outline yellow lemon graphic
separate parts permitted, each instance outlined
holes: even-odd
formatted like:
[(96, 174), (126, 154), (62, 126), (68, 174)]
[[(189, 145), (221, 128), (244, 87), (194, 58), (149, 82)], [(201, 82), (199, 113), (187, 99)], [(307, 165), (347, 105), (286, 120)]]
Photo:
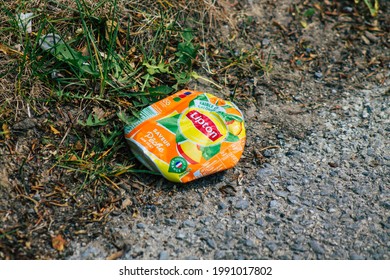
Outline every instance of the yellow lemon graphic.
[(242, 122), (236, 120), (232, 120), (228, 122), (227, 123), (228, 131), (234, 135), (238, 136), (242, 131), (243, 128), (242, 123)]
[(218, 104), (218, 106), (223, 106), (227, 104), (226, 101), (219, 98), (211, 94), (207, 93), (203, 94), (206, 96), (210, 103), (214, 104)]
[(190, 141), (186, 141), (177, 145), (177, 148), (180, 154), (191, 164), (195, 164), (199, 163), (203, 160), (202, 153), (200, 146)]

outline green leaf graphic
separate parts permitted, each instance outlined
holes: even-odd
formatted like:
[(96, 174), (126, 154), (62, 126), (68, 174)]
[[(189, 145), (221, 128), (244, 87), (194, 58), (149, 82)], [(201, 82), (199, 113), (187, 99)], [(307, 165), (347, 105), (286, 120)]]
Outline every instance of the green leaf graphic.
[(205, 101), (209, 102), (209, 100), (205, 94), (202, 94), (198, 96), (193, 100), (198, 100)]
[(176, 134), (178, 130), (178, 120), (180, 116), (180, 114), (177, 114), (177, 115), (170, 117), (161, 119), (157, 121), (158, 123), (173, 133)]
[(239, 116), (231, 114), (228, 114), (224, 112), (218, 112), (222, 117), (225, 121), (226, 122), (228, 122), (234, 120), (241, 122), (244, 121)]
[(187, 140), (187, 138), (186, 138), (181, 134), (179, 130), (177, 130), (176, 135), (176, 143), (180, 143)]
[(211, 159), (213, 157), (220, 152), (221, 144), (218, 144), (218, 145), (206, 147), (202, 147), (201, 149), (202, 153), (202, 156), (207, 160)]
[(225, 140), (228, 142), (237, 142), (239, 139), (239, 137), (229, 132), (228, 135)]
[(189, 107), (194, 107), (195, 105), (195, 100), (200, 101), (204, 101), (209, 102), (209, 100), (205, 94), (202, 94), (200, 95), (195, 98), (189, 103)]

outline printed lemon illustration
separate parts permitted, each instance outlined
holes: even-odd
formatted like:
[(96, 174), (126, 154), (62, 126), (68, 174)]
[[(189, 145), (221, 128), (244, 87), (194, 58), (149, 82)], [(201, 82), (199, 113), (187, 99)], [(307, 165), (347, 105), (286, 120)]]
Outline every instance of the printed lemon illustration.
[(236, 108), (232, 106), (226, 106), (225, 111), (226, 114), (234, 115), (239, 116), (241, 115), (240, 111)]
[(236, 136), (238, 136), (242, 131), (243, 127), (242, 122), (235, 120), (231, 120), (226, 123), (227, 125), (228, 131), (232, 134)]
[(177, 144), (177, 148), (182, 157), (186, 159), (190, 164), (195, 164), (200, 163), (203, 159), (202, 152), (200, 146), (190, 141), (187, 141)]
[(217, 104), (218, 106), (222, 106), (226, 105), (226, 101), (224, 101), (224, 100), (212, 95), (213, 94), (205, 93), (204, 96), (206, 96), (209, 102), (213, 104)]

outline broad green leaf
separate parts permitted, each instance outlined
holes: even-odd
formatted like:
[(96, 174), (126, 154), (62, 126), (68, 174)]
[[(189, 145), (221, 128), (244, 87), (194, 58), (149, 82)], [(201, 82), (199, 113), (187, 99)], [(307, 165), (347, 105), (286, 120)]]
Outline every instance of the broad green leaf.
[(193, 33), (191, 29), (185, 29), (182, 33), (182, 38), (187, 42), (191, 42), (194, 38)]
[(310, 18), (315, 14), (315, 10), (314, 8), (310, 8), (306, 10), (303, 15), (304, 16), (308, 18)]
[(107, 120), (101, 119), (96, 115), (92, 114), (90, 114), (87, 119), (85, 123), (84, 123), (79, 120), (78, 123), (83, 126), (88, 126), (92, 127), (97, 126), (103, 126), (107, 124), (108, 122)]
[(191, 78), (191, 77), (188, 73), (184, 72), (179, 72), (181, 73), (174, 73), (175, 79), (177, 80), (177, 84), (185, 84), (189, 82)]
[(146, 62), (144, 62), (143, 65), (146, 66), (147, 70), (147, 72), (151, 75), (153, 75), (157, 73), (169, 73), (169, 64), (166, 64), (162, 62), (157, 65), (153, 65)]

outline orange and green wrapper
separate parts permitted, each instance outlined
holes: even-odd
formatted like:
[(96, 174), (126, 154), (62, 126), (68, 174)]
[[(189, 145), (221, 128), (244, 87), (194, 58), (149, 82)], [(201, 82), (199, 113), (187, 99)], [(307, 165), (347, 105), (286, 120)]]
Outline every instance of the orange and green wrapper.
[(171, 181), (185, 183), (235, 166), (241, 157), (245, 146), (246, 134), (243, 115), (236, 105), (229, 101), (224, 100), (209, 93), (189, 90), (182, 90), (145, 108), (141, 111), (139, 120), (125, 127), (125, 137), (133, 153), (139, 161), (152, 171), (160, 173), (167, 179)]

